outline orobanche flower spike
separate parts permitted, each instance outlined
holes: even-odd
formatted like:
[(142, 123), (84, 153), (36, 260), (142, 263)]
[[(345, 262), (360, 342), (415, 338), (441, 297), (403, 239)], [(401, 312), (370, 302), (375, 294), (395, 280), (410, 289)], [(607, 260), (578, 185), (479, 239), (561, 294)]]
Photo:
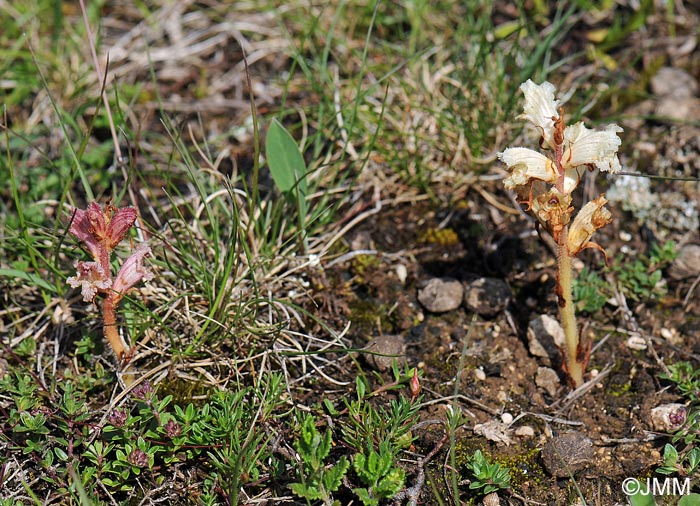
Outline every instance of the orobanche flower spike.
[(126, 292), (140, 282), (152, 279), (154, 274), (144, 266), (144, 258), (150, 254), (150, 248), (145, 244), (140, 244), (136, 249), (123, 263), (116, 277), (112, 279), (110, 258), (112, 250), (124, 239), (137, 219), (136, 209), (129, 207), (117, 208), (108, 203), (103, 208), (93, 201), (85, 210), (73, 209), (70, 232), (83, 243), (93, 258), (90, 262), (80, 261), (76, 263), (77, 274), (67, 279), (68, 284), (74, 288), (80, 287), (83, 298), (86, 302), (94, 302), (98, 295), (102, 296), (103, 332), (121, 364), (130, 361), (132, 352), (120, 336), (116, 324), (116, 308)]
[(555, 98), (555, 88), (549, 81), (539, 85), (529, 80), (520, 87), (525, 96), (524, 112), (520, 117), (532, 123), (539, 133), (542, 152), (523, 147), (508, 148), (499, 154), (499, 159), (508, 166), (511, 174), (503, 180), (505, 188), (515, 190), (546, 231), (550, 234), (557, 244), (558, 271), (556, 292), (558, 297), (561, 318), (566, 337), (566, 350), (562, 350), (567, 375), (574, 386), (582, 385), (584, 372), (590, 353), (590, 342), (587, 346), (579, 339), (572, 298), (572, 274), (571, 259), (584, 249), (593, 248), (600, 250), (607, 257), (603, 248), (591, 240), (594, 232), (612, 221), (611, 213), (604, 207), (607, 201), (603, 195), (585, 204), (574, 217), (571, 195), (578, 185), (585, 171), (596, 169), (613, 173), (621, 170), (617, 154), (621, 141), (618, 135), (623, 129), (613, 124), (600, 131), (587, 128), (581, 121), (566, 127), (563, 117), (564, 112)]

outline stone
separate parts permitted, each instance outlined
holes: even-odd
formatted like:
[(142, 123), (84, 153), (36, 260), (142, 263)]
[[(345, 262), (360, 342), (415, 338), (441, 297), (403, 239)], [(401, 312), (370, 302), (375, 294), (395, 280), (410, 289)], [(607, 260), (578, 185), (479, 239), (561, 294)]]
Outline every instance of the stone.
[(482, 501), (483, 506), (501, 506), (500, 498), (496, 492), (492, 492), (484, 496), (484, 497)]
[(393, 361), (397, 361), (398, 365), (403, 365), (406, 359), (405, 355), (406, 349), (406, 345), (403, 337), (399, 335), (381, 335), (370, 341), (364, 349), (369, 353), (364, 353), (365, 360), (372, 368), (380, 372), (385, 372), (391, 369)]
[(574, 431), (561, 434), (552, 438), (545, 443), (542, 452), (542, 457), (545, 469), (553, 476), (559, 478), (563, 478), (572, 475), (588, 466), (593, 458), (594, 454), (593, 444), (592, 440), (580, 432)]
[(557, 373), (552, 369), (548, 367), (538, 367), (535, 378), (535, 384), (546, 391), (551, 397), (555, 397), (561, 385), (561, 382)]
[(535, 318), (529, 322), (527, 331), (528, 347), (531, 354), (542, 359), (544, 365), (549, 366), (561, 360), (560, 355), (559, 348), (565, 349), (565, 334), (563, 329), (556, 319), (547, 315), (542, 315)]
[(677, 256), (673, 261), (668, 270), (669, 276), (675, 280), (679, 280), (692, 277), (697, 277), (700, 273), (700, 245), (694, 244), (685, 244), (680, 249)]
[(653, 93), (658, 97), (671, 96), (677, 98), (688, 98), (697, 95), (699, 86), (697, 80), (691, 75), (683, 69), (671, 67), (661, 67), (651, 79), (651, 88)]
[(464, 288), (460, 282), (456, 280), (447, 278), (432, 278), (418, 293), (418, 300), (425, 309), (434, 313), (445, 313), (457, 309), (460, 305), (462, 300)]
[(661, 98), (657, 104), (655, 110), (655, 115), (661, 118), (668, 118), (675, 121), (692, 121), (700, 117), (700, 99), (693, 97), (684, 97), (680, 98), (673, 96)]
[(512, 296), (510, 288), (506, 282), (499, 278), (488, 278), (484, 277), (469, 283), (464, 291), (464, 303), (466, 308), (477, 313), (482, 316), (491, 317), (503, 311), (509, 304)]
[(525, 425), (527, 426), (521, 426), (517, 428), (514, 432), (516, 436), (521, 437), (534, 437), (535, 433), (535, 431), (533, 427), (529, 426)]
[(476, 424), (473, 429), (474, 434), (480, 435), (493, 442), (505, 444), (506, 446), (510, 445), (512, 441), (509, 435), (508, 425), (504, 424), (501, 420), (491, 420), (484, 423)]

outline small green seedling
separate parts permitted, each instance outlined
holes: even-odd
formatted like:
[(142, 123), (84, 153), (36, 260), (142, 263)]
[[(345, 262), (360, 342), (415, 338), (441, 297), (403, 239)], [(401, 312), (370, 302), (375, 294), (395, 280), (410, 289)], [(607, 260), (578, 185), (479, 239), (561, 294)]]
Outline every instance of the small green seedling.
[(471, 482), (469, 488), (472, 489), (479, 489), (484, 495), (501, 490), (509, 489), (511, 477), (509, 469), (503, 467), (497, 463), (490, 463), (480, 450), (476, 450), (474, 454), (467, 465), (474, 478)]
[(377, 451), (372, 447), (368, 448), (365, 453), (356, 453), (353, 460), (353, 469), (365, 487), (356, 488), (352, 490), (365, 506), (378, 506), (380, 500), (394, 497), (403, 487), (405, 482), (405, 471), (399, 467), (395, 465), (395, 459), (390, 442), (385, 440), (380, 443)]
[(332, 494), (340, 487), (342, 480), (349, 468), (350, 462), (343, 456), (333, 465), (327, 465), (326, 460), (329, 456), (332, 444), (332, 437), (329, 429), (322, 436), (317, 429), (315, 419), (312, 415), (307, 415), (302, 422), (300, 438), (296, 441), (296, 449), (301, 459), (301, 464), (298, 474), (300, 481), (289, 485), (294, 494), (309, 501), (321, 500), (325, 506), (334, 504)]

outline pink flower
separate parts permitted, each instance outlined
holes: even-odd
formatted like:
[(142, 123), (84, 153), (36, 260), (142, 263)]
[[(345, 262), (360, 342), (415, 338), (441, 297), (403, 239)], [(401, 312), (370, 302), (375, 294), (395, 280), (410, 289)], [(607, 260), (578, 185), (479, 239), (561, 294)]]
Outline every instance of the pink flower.
[(145, 243), (141, 243), (137, 248), (124, 262), (121, 267), (112, 287), (113, 291), (117, 293), (117, 301), (130, 289), (142, 280), (147, 281), (151, 280), (154, 276), (150, 270), (144, 266), (143, 261), (145, 256), (150, 255), (151, 250)]
[(110, 250), (114, 249), (125, 237), (129, 230), (134, 224), (137, 217), (136, 210), (131, 207), (122, 208), (116, 209), (108, 224), (106, 238), (105, 236), (107, 248)]
[(101, 263), (105, 269), (108, 265), (109, 254), (124, 238), (137, 219), (136, 210), (130, 207), (116, 208), (110, 204), (105, 205), (104, 209), (95, 202), (91, 202), (85, 210), (75, 209), (70, 231), (77, 239), (84, 243), (95, 260)]
[(101, 239), (106, 228), (104, 218), (102, 211), (96, 202), (89, 204), (87, 210), (74, 209), (72, 222), (70, 228), (70, 232), (79, 240), (85, 244), (95, 261), (100, 261), (101, 243)]
[(93, 302), (97, 294), (108, 291), (112, 284), (111, 278), (104, 270), (101, 264), (97, 262), (86, 262), (80, 261), (76, 263), (77, 275), (67, 278), (67, 282), (71, 287), (76, 288), (81, 287), (81, 291), (83, 296), (83, 300), (87, 302)]

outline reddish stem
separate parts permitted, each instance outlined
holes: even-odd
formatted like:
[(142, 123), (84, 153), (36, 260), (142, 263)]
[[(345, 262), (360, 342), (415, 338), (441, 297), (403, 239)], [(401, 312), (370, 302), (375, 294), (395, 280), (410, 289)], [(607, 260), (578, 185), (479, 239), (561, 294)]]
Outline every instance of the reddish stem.
[(126, 356), (128, 351), (119, 335), (116, 320), (116, 304), (114, 298), (109, 294), (104, 298), (102, 307), (103, 319), (103, 330), (104, 336), (111, 346), (120, 364)]

